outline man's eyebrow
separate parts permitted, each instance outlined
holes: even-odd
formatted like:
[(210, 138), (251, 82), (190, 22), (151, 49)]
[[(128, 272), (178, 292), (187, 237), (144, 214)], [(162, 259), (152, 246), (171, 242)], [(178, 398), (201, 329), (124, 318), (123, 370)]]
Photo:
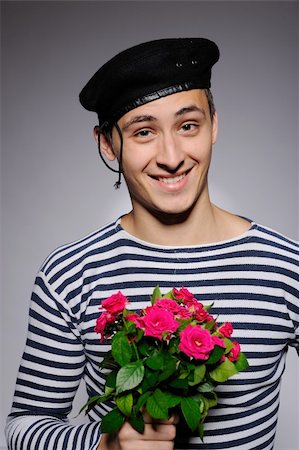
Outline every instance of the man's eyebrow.
[(136, 123), (152, 121), (156, 121), (158, 119), (153, 116), (149, 115), (138, 115), (140, 116), (135, 116), (127, 122), (125, 124), (123, 127), (123, 130), (127, 130), (130, 126)]
[[(125, 124), (123, 127), (123, 131), (127, 130), (130, 126), (137, 123), (146, 122), (150, 122), (157, 121), (157, 118), (151, 115), (139, 115), (135, 116), (127, 122)], [(198, 112), (205, 116), (206, 114), (204, 109), (192, 104), (181, 108), (175, 114), (176, 118), (190, 112)]]
[(195, 105), (190, 105), (182, 108), (175, 113), (175, 116), (181, 116), (187, 113), (192, 112), (198, 112), (202, 114), (204, 116), (206, 116), (205, 110), (204, 109), (199, 107)]

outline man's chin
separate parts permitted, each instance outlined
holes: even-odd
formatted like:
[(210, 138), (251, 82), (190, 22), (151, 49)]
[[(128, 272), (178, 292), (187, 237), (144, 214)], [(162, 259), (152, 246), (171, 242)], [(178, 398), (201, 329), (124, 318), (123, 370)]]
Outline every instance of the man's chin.
[(156, 210), (152, 211), (152, 213), (156, 218), (158, 220), (162, 223), (164, 224), (171, 225), (182, 223), (186, 221), (191, 213), (193, 208), (192, 207), (187, 209), (178, 211), (167, 211)]

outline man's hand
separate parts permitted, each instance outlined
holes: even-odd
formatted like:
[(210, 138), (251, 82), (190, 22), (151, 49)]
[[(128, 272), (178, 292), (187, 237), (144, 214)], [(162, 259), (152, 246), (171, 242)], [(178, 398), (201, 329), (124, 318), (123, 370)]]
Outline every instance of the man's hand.
[(174, 446), (174, 441), (176, 433), (176, 426), (177, 420), (174, 416), (167, 420), (155, 420), (151, 418), (146, 413), (144, 414), (145, 426), (144, 433), (138, 433), (127, 421), (121, 428), (117, 435), (111, 435), (103, 434), (101, 441), (98, 447), (98, 450), (173, 450)]

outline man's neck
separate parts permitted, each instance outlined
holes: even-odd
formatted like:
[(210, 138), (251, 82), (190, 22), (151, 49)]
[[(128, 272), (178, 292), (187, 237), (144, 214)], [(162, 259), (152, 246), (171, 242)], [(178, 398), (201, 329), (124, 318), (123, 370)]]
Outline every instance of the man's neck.
[(247, 221), (222, 210), (209, 202), (202, 211), (194, 210), (188, 214), (179, 216), (160, 217), (143, 211), (142, 215), (138, 210), (134, 209), (128, 214), (122, 218), (122, 225), (125, 230), (136, 237), (150, 243), (168, 246), (186, 246), (208, 244), (234, 238), (248, 230), (250, 226)]

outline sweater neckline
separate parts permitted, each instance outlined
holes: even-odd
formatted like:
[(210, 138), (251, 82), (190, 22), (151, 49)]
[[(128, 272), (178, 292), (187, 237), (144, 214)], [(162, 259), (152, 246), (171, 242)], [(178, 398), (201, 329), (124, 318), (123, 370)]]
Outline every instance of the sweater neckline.
[(241, 234), (229, 239), (203, 244), (199, 244), (182, 246), (164, 245), (148, 242), (137, 237), (131, 234), (123, 228), (121, 223), (122, 215), (115, 221), (115, 230), (120, 233), (125, 239), (140, 245), (144, 247), (148, 247), (163, 250), (178, 250), (207, 249), (212, 248), (232, 246), (246, 241), (252, 237), (254, 231), (258, 225), (254, 221), (247, 219), (250, 224), (248, 230)]

